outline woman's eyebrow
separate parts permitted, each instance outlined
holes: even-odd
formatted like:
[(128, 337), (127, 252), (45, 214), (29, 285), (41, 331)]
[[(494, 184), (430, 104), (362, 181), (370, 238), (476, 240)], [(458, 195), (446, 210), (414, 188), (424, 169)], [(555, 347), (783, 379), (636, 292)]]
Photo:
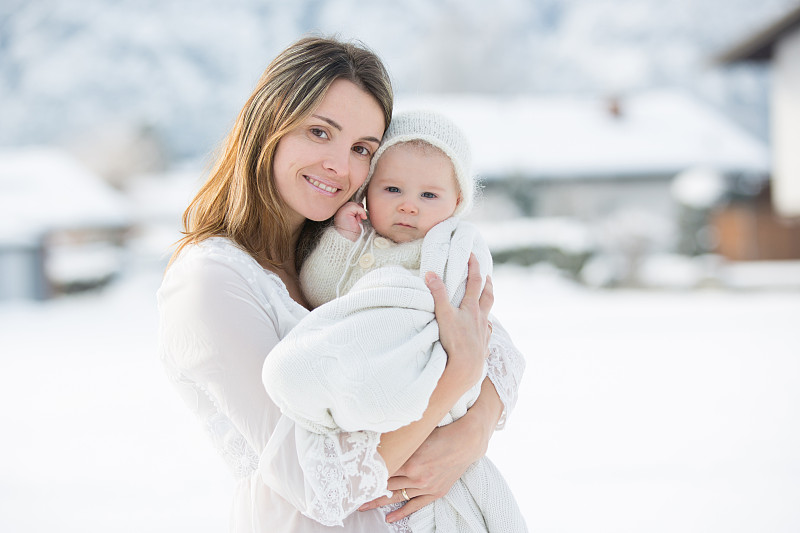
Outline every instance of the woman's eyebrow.
[(313, 117), (317, 118), (326, 122), (333, 127), (340, 131), (342, 131), (342, 126), (332, 119), (320, 115), (314, 114)]
[[(339, 123), (332, 119), (321, 115), (313, 114), (312, 116), (321, 120), (327, 123), (336, 129), (342, 132), (342, 127)], [(380, 144), (381, 140), (373, 136), (366, 136), (361, 138), (361, 140), (372, 142)]]

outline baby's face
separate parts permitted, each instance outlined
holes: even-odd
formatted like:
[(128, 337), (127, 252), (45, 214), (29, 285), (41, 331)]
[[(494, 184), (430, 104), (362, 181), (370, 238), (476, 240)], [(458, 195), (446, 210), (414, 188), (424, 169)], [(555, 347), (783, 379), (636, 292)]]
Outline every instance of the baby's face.
[(432, 147), (412, 144), (398, 144), (387, 149), (378, 162), (368, 187), (366, 198), (370, 222), (378, 233), (398, 243), (406, 242), (422, 238), (435, 225), (449, 218), (453, 213), (460, 199), (458, 186), (451, 161), (443, 152)]

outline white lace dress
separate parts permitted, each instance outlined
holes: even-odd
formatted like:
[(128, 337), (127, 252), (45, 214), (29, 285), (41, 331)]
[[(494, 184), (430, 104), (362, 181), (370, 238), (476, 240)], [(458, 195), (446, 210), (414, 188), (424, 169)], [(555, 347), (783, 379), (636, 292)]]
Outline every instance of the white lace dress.
[[(281, 531), (287, 533), (344, 531), (350, 533), (409, 531), (407, 523), (386, 524), (385, 510), (355, 511), (362, 504), (386, 493), (388, 472), (377, 450), (380, 434), (368, 431), (321, 435), (305, 430), (283, 415), (264, 390), (261, 379), (263, 362), (272, 348), (309, 312), (292, 299), (281, 280), (225, 238), (214, 238), (186, 249), (167, 271), (158, 294), (160, 317), (159, 353), (165, 368), (184, 400), (206, 426), (212, 440), (238, 479), (231, 516), (231, 531), (253, 533)], [(526, 364), (501, 327), (495, 325), (488, 372), (505, 406), (500, 427), (516, 401), (518, 385)]]

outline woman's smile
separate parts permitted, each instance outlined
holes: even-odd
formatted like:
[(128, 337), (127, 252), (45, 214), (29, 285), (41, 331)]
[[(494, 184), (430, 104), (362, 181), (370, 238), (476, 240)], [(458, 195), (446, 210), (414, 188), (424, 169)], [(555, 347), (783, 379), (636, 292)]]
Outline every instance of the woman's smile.
[(306, 181), (321, 193), (329, 193), (332, 197), (336, 193), (342, 189), (333, 185), (327, 184), (321, 180), (307, 175), (304, 176)]

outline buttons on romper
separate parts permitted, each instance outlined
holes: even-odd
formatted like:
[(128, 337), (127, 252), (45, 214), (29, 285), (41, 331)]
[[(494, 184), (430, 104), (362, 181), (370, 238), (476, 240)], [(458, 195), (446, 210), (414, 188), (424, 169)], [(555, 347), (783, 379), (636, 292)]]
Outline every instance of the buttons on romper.
[(358, 262), (359, 266), (363, 269), (367, 269), (373, 266), (375, 262), (374, 256), (370, 253), (366, 253), (360, 257)]
[(376, 237), (373, 242), (375, 247), (381, 249), (386, 249), (390, 247), (390, 244), (389, 240), (383, 237)]

